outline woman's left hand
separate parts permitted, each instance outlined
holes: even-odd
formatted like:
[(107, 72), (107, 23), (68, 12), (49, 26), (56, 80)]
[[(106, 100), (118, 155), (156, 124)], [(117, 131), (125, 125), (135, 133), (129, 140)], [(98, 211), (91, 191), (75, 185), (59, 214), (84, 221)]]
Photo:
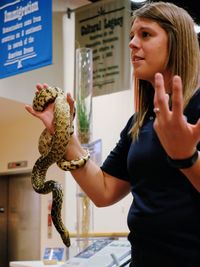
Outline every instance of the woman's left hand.
[(155, 88), (154, 105), (154, 109), (156, 114), (156, 118), (154, 122), (154, 128), (162, 145), (166, 152), (171, 158), (176, 159), (181, 159), (190, 157), (194, 152), (198, 143), (200, 140), (200, 118), (195, 125), (188, 123), (187, 120), (183, 114), (183, 104), (182, 83), (181, 79), (178, 75), (173, 77), (172, 86), (172, 105), (170, 110), (169, 103), (169, 97), (166, 93), (162, 74), (158, 73), (155, 76)]

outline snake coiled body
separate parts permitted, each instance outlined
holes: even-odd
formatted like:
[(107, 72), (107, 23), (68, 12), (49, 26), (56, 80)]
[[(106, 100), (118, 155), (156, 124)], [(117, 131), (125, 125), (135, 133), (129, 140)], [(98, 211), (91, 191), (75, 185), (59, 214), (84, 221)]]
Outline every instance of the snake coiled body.
[(53, 180), (46, 180), (46, 174), (48, 169), (51, 165), (55, 163), (59, 163), (63, 158), (65, 153), (66, 147), (70, 138), (71, 127), (70, 108), (67, 102), (62, 90), (56, 87), (49, 87), (41, 90), (35, 97), (33, 101), (33, 109), (37, 111), (43, 111), (50, 102), (54, 102), (54, 115), (55, 133), (51, 136), (49, 132), (45, 129), (42, 133), (39, 140), (39, 149), (41, 156), (37, 160), (34, 165), (31, 176), (32, 185), (35, 191), (40, 194), (47, 194), (52, 192), (52, 204), (51, 215), (53, 223), (56, 229), (59, 233), (65, 245), (68, 247), (70, 246), (70, 242), (69, 233), (62, 221), (61, 215), (61, 211), (63, 200), (63, 193), (62, 186), (57, 182)]

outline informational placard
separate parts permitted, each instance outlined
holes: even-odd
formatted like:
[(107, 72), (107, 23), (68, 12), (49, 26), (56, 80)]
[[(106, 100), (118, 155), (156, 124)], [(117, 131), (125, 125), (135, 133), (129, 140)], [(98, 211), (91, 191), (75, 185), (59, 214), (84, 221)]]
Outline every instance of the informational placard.
[(103, 1), (100, 1), (91, 5), (88, 5), (80, 8), (75, 11), (75, 19), (76, 27), (75, 35), (77, 47), (90, 47), (93, 51), (93, 87), (94, 91), (92, 95), (96, 96), (125, 90), (130, 88), (130, 51), (128, 46), (129, 40), (129, 35), (131, 24), (130, 0), (107, 0)]
[(0, 3), (0, 52), (0, 78), (4, 78), (9, 76), (14, 75), (48, 65), (52, 63), (52, 0), (12, 0), (1, 0)]
[(108, 267), (125, 266), (127, 265), (123, 265), (128, 261), (129, 263), (131, 256), (131, 246), (128, 240), (117, 240), (101, 239), (97, 241), (96, 241), (92, 244), (82, 251), (77, 255), (65, 262), (65, 264), (61, 266), (64, 267), (73, 266), (82, 267)]

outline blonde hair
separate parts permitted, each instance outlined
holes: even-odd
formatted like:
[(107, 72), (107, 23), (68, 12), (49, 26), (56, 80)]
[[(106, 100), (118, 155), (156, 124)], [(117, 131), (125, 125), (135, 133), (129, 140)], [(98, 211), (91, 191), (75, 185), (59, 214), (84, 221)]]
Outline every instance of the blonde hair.
[[(167, 68), (170, 69), (172, 75), (178, 75), (181, 77), (183, 85), (183, 91), (184, 107), (187, 105), (197, 87), (199, 82), (200, 66), (200, 55), (198, 37), (194, 29), (194, 21), (187, 11), (171, 3), (156, 2), (154, 3), (149, 3), (134, 11), (133, 18), (133, 23), (136, 18), (146, 18), (157, 22), (166, 32), (168, 36), (168, 52)], [(149, 82), (135, 79), (135, 91), (138, 98), (137, 107), (138, 111), (135, 122), (131, 130), (133, 138), (137, 138), (138, 136), (139, 130), (143, 124), (145, 116), (150, 107), (153, 103), (154, 90), (152, 86)]]

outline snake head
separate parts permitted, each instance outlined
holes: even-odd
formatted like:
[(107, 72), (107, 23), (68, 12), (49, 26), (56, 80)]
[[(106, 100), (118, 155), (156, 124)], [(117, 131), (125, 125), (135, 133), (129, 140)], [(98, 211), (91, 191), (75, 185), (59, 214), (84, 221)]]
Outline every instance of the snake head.
[(63, 97), (64, 93), (63, 90), (57, 87), (48, 87), (46, 88), (42, 88), (35, 96), (33, 100), (33, 109), (36, 111), (44, 111), (45, 109), (49, 104), (54, 102), (57, 97), (58, 96), (62, 95)]

